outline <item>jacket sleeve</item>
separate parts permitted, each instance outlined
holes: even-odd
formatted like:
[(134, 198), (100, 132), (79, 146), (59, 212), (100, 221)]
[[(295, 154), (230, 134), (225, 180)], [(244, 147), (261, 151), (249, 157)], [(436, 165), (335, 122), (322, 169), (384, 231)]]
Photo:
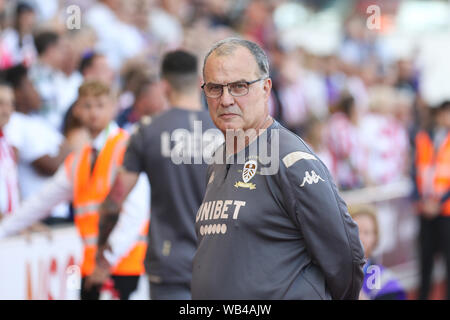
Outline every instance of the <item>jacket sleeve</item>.
[(327, 287), (333, 299), (358, 299), (363, 279), (364, 252), (360, 241), (358, 227), (349, 215), (346, 204), (339, 195), (336, 187), (325, 165), (313, 155), (308, 153), (303, 158), (298, 156), (296, 161), (284, 161), (280, 166), (282, 189), (284, 193), (288, 213), (300, 229), (313, 263), (317, 265), (323, 272)]

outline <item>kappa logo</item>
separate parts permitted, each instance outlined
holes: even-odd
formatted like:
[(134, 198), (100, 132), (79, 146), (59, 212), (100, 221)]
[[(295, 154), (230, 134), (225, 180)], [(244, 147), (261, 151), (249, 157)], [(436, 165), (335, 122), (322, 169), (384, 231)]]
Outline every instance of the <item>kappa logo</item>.
[(299, 186), (302, 187), (306, 184), (305, 183), (312, 185), (310, 184), (316, 184), (320, 181), (318, 180), (325, 181), (320, 176), (316, 174), (314, 170), (312, 170), (310, 174), (307, 170), (305, 173), (305, 176), (301, 185)]

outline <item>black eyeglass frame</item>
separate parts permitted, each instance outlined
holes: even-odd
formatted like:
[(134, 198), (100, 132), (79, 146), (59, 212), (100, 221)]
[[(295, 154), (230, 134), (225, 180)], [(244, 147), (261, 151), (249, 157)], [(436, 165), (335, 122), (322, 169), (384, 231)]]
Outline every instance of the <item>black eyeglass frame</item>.
[[(248, 94), (250, 85), (259, 81), (268, 79), (270, 77), (264, 77), (251, 81), (237, 81), (221, 85), (219, 84), (213, 84), (216, 85), (220, 85), (222, 89), (221, 92), (221, 94), (216, 97), (211, 97), (207, 95), (204, 87), (210, 83), (203, 83), (201, 87), (205, 93), (205, 97), (206, 96), (210, 98), (218, 98), (222, 96), (223, 94), (223, 87), (225, 87), (226, 86), (228, 90), (228, 93), (233, 96), (236, 97), (244, 96)], [(247, 91), (245, 94), (239, 95), (235, 95), (231, 93), (231, 90), (230, 85), (234, 84), (238, 84), (239, 83), (245, 83), (247, 86)]]

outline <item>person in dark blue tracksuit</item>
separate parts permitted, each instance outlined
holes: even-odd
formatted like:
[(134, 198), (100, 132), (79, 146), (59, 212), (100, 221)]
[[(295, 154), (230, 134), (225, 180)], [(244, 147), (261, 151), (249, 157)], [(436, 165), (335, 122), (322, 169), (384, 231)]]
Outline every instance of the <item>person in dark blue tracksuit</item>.
[[(191, 290), (193, 299), (357, 299), (362, 285), (363, 277), (364, 253), (359, 237), (357, 225), (352, 219), (326, 167), (301, 138), (284, 128), (269, 116), (267, 104), (271, 87), (267, 59), (261, 48), (249, 41), (231, 38), (217, 43), (206, 56), (203, 73), (205, 82), (203, 86), (212, 120), (227, 138), (225, 144), (216, 151), (214, 163), (208, 167), (206, 193), (196, 216), (196, 228), (198, 239), (198, 247), (194, 258)], [(245, 132), (246, 136), (245, 144), (239, 147), (239, 133)]]

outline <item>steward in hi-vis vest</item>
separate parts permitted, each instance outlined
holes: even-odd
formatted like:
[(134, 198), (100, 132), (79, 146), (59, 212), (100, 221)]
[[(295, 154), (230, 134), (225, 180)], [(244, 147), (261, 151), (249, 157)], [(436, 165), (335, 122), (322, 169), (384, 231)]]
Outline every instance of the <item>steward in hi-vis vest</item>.
[[(109, 192), (113, 181), (122, 163), (129, 135), (118, 127), (112, 120), (115, 114), (114, 102), (108, 86), (96, 81), (88, 81), (79, 88), (79, 95), (73, 113), (87, 130), (91, 138), (80, 149), (72, 152), (54, 175), (39, 193), (32, 196), (0, 224), (0, 238), (16, 233), (37, 221), (48, 216), (54, 206), (61, 202), (72, 201), (74, 209), (74, 220), (83, 244), (83, 257), (81, 263), (81, 299), (99, 299), (102, 285), (92, 285), (89, 280), (95, 270), (99, 224), (99, 206)], [(107, 240), (107, 248), (104, 252), (102, 261), (109, 266), (107, 274), (101, 275), (106, 283), (111, 273), (116, 295), (121, 299), (128, 299), (131, 293), (136, 289), (140, 275), (144, 272), (143, 262), (147, 246), (146, 239), (149, 223), (149, 204), (145, 196), (148, 192), (148, 183), (144, 180), (140, 179), (122, 206), (120, 218)]]

